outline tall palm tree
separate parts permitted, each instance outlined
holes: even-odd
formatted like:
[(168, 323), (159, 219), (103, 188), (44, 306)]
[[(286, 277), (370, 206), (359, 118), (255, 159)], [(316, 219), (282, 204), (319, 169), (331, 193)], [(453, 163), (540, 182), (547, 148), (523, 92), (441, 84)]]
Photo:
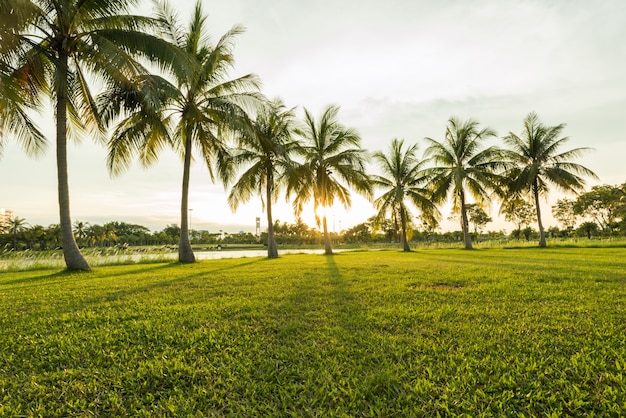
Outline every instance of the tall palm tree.
[(158, 75), (141, 76), (122, 88), (111, 90), (101, 97), (107, 122), (112, 121), (118, 113), (124, 115), (109, 143), (108, 167), (113, 175), (119, 174), (128, 167), (133, 157), (137, 154), (142, 164), (147, 167), (156, 160), (160, 151), (165, 147), (171, 146), (182, 155), (183, 163), (181, 206), (181, 227), (179, 245), (179, 262), (194, 263), (195, 257), (189, 241), (188, 202), (190, 170), (194, 149), (199, 153), (209, 169), (210, 177), (214, 180), (213, 163), (218, 163), (218, 175), (227, 169), (222, 165), (227, 159), (227, 149), (223, 131), (238, 124), (247, 118), (243, 106), (258, 99), (257, 94), (259, 83), (256, 76), (251, 74), (231, 80), (227, 79), (228, 71), (235, 65), (232, 50), (235, 37), (244, 31), (238, 25), (226, 33), (214, 46), (210, 45), (206, 31), (206, 19), (198, 1), (187, 29), (182, 27), (176, 14), (164, 4), (158, 8), (158, 18), (166, 25), (163, 36), (185, 53), (187, 60), (169, 63), (173, 82)]
[[(165, 55), (168, 48), (155, 46), (164, 44), (142, 30), (156, 25), (154, 19), (129, 15), (128, 8), (137, 2), (130, 0), (118, 0), (114, 2), (102, 0), (2, 0), (2, 12), (10, 11), (15, 24), (1, 27), (0, 38), (5, 46), (2, 59), (13, 71), (10, 77), (19, 84), (26, 85), (34, 97), (48, 96), (53, 100), (56, 123), (56, 148), (59, 212), (64, 257), (68, 270), (90, 270), (88, 264), (78, 249), (72, 229), (68, 180), (67, 142), (68, 136), (77, 137), (88, 131), (96, 132), (100, 126), (88, 73), (95, 74), (103, 84), (110, 84), (142, 69), (132, 56), (141, 55), (153, 57), (159, 54)], [(21, 121), (22, 115), (14, 108), (10, 113), (11, 121)]]
[(451, 193), (455, 209), (459, 209), (461, 216), (461, 226), (466, 249), (472, 249), (467, 211), (467, 200), (468, 194), (472, 196), (479, 202), (489, 202), (491, 192), (497, 189), (498, 179), (496, 172), (502, 165), (501, 150), (496, 147), (482, 148), (484, 140), (497, 136), (495, 132), (487, 127), (480, 129), (477, 121), (470, 119), (464, 122), (452, 116), (448, 121), (444, 141), (440, 142), (430, 138), (425, 138), (430, 145), (425, 152), (425, 157), (430, 157), (436, 165), (429, 170), (433, 177), (432, 184), (434, 188), (434, 200), (439, 203)]
[(387, 154), (379, 151), (373, 154), (373, 158), (380, 169), (382, 175), (375, 175), (371, 176), (374, 186), (384, 190), (383, 194), (376, 199), (374, 203), (378, 212), (375, 219), (375, 225), (380, 225), (389, 213), (398, 215), (402, 234), (403, 251), (410, 251), (407, 236), (407, 227), (410, 223), (411, 214), (410, 209), (406, 204), (407, 200), (421, 211), (423, 216), (437, 219), (440, 214), (430, 198), (431, 193), (428, 187), (430, 176), (425, 168), (426, 160), (420, 159), (417, 155), (418, 145), (414, 144), (404, 150), (404, 140), (393, 139)]
[(261, 196), (263, 208), (267, 212), (268, 232), (268, 258), (278, 258), (277, 246), (274, 235), (274, 224), (272, 216), (272, 202), (276, 200), (281, 187), (286, 184), (289, 175), (293, 172), (290, 154), (294, 147), (292, 135), (294, 129), (295, 117), (294, 109), (287, 109), (280, 99), (276, 99), (260, 108), (254, 121), (238, 135), (238, 145), (239, 151), (234, 154), (227, 165), (233, 168), (244, 166), (248, 166), (231, 189), (228, 199), (228, 203), (233, 211), (242, 203), (249, 201), (252, 196), (257, 193)]
[[(297, 178), (297, 184), (291, 184), (288, 188), (288, 192), (295, 191), (294, 208), (297, 215), (301, 213), (304, 204), (312, 199), (317, 224), (323, 226), (325, 254), (332, 255), (332, 250), (328, 229), (325, 209), (332, 207), (336, 198), (347, 210), (351, 205), (351, 195), (348, 187), (352, 187), (357, 191), (364, 194), (369, 198), (372, 194), (372, 184), (369, 177), (365, 171), (365, 164), (367, 160), (367, 154), (360, 146), (360, 136), (354, 129), (348, 128), (339, 123), (338, 118), (339, 107), (328, 105), (317, 122), (306, 108), (304, 126), (297, 131), (304, 141), (295, 151), (304, 158), (304, 162), (300, 168)], [(320, 208), (323, 212), (320, 218)]]
[(546, 247), (545, 233), (541, 217), (540, 197), (548, 194), (550, 184), (565, 192), (577, 193), (585, 188), (585, 179), (581, 176), (588, 176), (597, 180), (596, 174), (584, 166), (571, 162), (571, 159), (579, 157), (590, 148), (576, 148), (565, 151), (561, 151), (564, 144), (568, 141), (570, 137), (561, 137), (565, 125), (547, 126), (541, 123), (536, 113), (531, 111), (524, 120), (524, 130), (519, 136), (511, 132), (503, 139), (510, 149), (507, 155), (512, 165), (508, 171), (507, 177), (511, 180), (510, 187), (512, 193), (530, 192), (533, 197), (536, 211), (537, 222), (540, 234), (539, 247)]

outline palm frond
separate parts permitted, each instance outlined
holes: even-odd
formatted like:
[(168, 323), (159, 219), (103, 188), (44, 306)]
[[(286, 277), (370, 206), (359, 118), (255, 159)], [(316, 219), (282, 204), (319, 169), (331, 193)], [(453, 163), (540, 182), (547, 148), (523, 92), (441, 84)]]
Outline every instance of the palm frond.
[(566, 137), (560, 137), (565, 126), (561, 124), (551, 127), (542, 124), (536, 113), (532, 112), (525, 117), (523, 134), (519, 136), (511, 133), (504, 138), (505, 142), (512, 147), (512, 152), (506, 154), (512, 163), (512, 168), (508, 170), (509, 176), (516, 176), (511, 182), (514, 190), (530, 189), (534, 187), (543, 194), (549, 191), (548, 183), (553, 184), (563, 191), (574, 192), (581, 190), (585, 183), (582, 176), (597, 178), (594, 172), (584, 166), (571, 162), (571, 159), (580, 157), (589, 148), (576, 148), (560, 152), (561, 147), (570, 139)]

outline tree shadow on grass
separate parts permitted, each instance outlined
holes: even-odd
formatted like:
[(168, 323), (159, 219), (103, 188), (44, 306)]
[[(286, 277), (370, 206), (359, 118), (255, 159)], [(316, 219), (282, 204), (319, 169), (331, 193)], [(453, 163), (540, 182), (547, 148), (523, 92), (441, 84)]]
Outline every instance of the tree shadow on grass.
[(34, 286), (38, 286), (61, 283), (74, 278), (83, 280), (82, 279), (91, 272), (77, 272), (65, 270), (43, 275), (37, 275), (37, 272), (42, 270), (29, 270), (23, 272), (24, 277), (19, 277), (13, 280), (0, 281), (0, 285), (5, 286), (10, 286), (24, 284), (28, 283)]
[[(25, 271), (22, 273), (25, 277), (19, 277), (13, 280), (1, 281), (0, 285), (9, 286), (24, 284), (29, 284), (34, 287), (39, 286), (45, 286), (68, 283), (72, 279), (78, 281), (83, 280), (91, 275), (97, 274), (99, 270), (114, 266), (99, 266), (90, 271), (75, 271), (63, 270), (48, 274), (39, 276), (36, 270), (32, 271), (33, 275), (29, 274), (31, 271)], [(106, 278), (136, 274), (154, 272), (171, 268), (180, 263), (154, 263), (156, 264), (133, 270), (124, 270), (112, 274), (108, 274)], [(130, 264), (125, 264), (120, 267), (130, 267), (135, 266)], [(29, 286), (19, 286), (23, 288)]]
[(358, 331), (364, 323), (362, 311), (362, 307), (356, 302), (354, 293), (350, 291), (348, 283), (341, 273), (339, 268), (336, 263), (334, 255), (326, 256), (326, 260), (329, 282), (331, 291), (329, 295), (332, 298), (328, 301), (334, 309), (336, 323), (344, 332), (351, 333)]
[[(199, 278), (208, 277), (223, 272), (232, 271), (265, 261), (262, 257), (225, 266), (219, 266), (207, 269), (203, 266), (175, 263), (160, 264), (136, 269), (125, 269), (110, 275), (94, 277), (94, 281), (107, 280), (113, 277), (123, 278), (124, 276), (131, 277), (135, 274), (153, 274), (159, 276), (148, 278), (144, 284), (140, 280), (134, 283), (130, 282), (123, 282), (124, 288), (114, 288), (108, 289), (101, 284), (90, 282), (93, 272), (76, 272), (62, 271), (40, 276), (31, 276), (5, 282), (0, 285), (6, 288), (17, 287), (21, 290), (31, 288), (43, 288), (47, 286), (80, 284), (80, 285), (92, 283), (99, 288), (92, 291), (83, 289), (69, 300), (54, 309), (55, 314), (61, 314), (89, 308), (104, 303), (118, 303), (138, 295), (170, 288), (174, 289), (169, 293), (173, 295), (172, 302), (176, 301), (176, 287)], [(219, 290), (220, 282), (206, 287)], [(187, 269), (188, 271), (182, 273), (180, 269)]]
[[(196, 263), (190, 264), (176, 262), (152, 268), (121, 272), (107, 277), (132, 275), (134, 273), (143, 273), (161, 271), (165, 280), (153, 279), (148, 284), (137, 286), (130, 288), (117, 290), (113, 292), (104, 293), (95, 298), (83, 301), (83, 304), (88, 305), (105, 301), (118, 301), (137, 294), (170, 287), (174, 286), (199, 278), (210, 276), (218, 273), (235, 270), (266, 261), (266, 259), (260, 258), (255, 258), (248, 261), (227, 266), (219, 267), (208, 269), (201, 268), (201, 271), (194, 271), (194, 267), (198, 266)], [(191, 274), (178, 274), (181, 268), (185, 268), (189, 270)], [(168, 279), (167, 270), (177, 273), (177, 276)], [(218, 282), (215, 286), (219, 286)], [(208, 260), (207, 263), (213, 260)]]
[(314, 403), (318, 409), (330, 411), (339, 408), (358, 408), (358, 404), (367, 402), (368, 393), (375, 390), (375, 384), (382, 386), (386, 384), (385, 378), (376, 377), (385, 374), (385, 362), (377, 362), (379, 342), (376, 331), (371, 328), (365, 307), (360, 300), (361, 291), (353, 288), (352, 277), (343, 273), (339, 256), (326, 255), (316, 270), (303, 271), (301, 276), (290, 284), (290, 293), (282, 297), (282, 303), (268, 311), (268, 322), (272, 327), (264, 333), (264, 357), (255, 359), (258, 370), (278, 370), (261, 377), (266, 383), (283, 387), (298, 385), (299, 391), (289, 399), (290, 403), (301, 403), (300, 407)]
[(277, 346), (291, 346), (300, 344), (304, 341), (309, 341), (331, 351), (338, 347), (344, 346), (353, 333), (361, 329), (365, 319), (362, 313), (362, 308), (355, 301), (355, 297), (335, 261), (334, 255), (324, 255), (326, 262), (326, 267), (323, 274), (314, 270), (311, 278), (307, 277), (308, 272), (304, 272), (304, 277), (295, 281), (290, 294), (286, 295), (273, 311), (276, 316), (281, 319), (276, 330)]

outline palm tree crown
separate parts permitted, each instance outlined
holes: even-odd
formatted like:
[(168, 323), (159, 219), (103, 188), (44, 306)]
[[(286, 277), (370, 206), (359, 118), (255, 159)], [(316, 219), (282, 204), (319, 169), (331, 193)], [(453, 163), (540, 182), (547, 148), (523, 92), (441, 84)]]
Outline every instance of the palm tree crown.
[(407, 235), (407, 227), (411, 224), (410, 220), (411, 214), (406, 202), (407, 200), (421, 211), (423, 217), (430, 219), (435, 219), (439, 217), (439, 212), (429, 197), (431, 193), (428, 188), (430, 177), (425, 169), (426, 160), (420, 160), (417, 155), (417, 144), (410, 146), (404, 151), (404, 140), (393, 139), (387, 154), (379, 151), (373, 154), (373, 158), (381, 171), (381, 175), (373, 175), (371, 178), (374, 186), (383, 190), (383, 194), (376, 199), (374, 203), (378, 212), (374, 223), (379, 226), (390, 212), (394, 219), (399, 219), (402, 232), (403, 251), (410, 251)]
[(298, 184), (290, 186), (290, 190), (295, 191), (294, 207), (296, 214), (300, 214), (304, 203), (313, 199), (316, 220), (318, 225), (323, 224), (325, 247), (325, 254), (332, 254), (325, 212), (320, 219), (319, 212), (320, 208), (329, 208), (334, 205), (336, 199), (346, 208), (351, 207), (351, 196), (348, 187), (352, 187), (357, 191), (369, 197), (372, 193), (372, 184), (364, 169), (368, 154), (360, 147), (360, 137), (354, 129), (344, 127), (337, 119), (339, 108), (335, 106), (328, 106), (317, 123), (309, 111), (305, 108), (305, 119), (303, 128), (298, 131), (304, 142), (296, 151), (305, 159), (298, 177)]
[(18, 70), (15, 65), (21, 65), (16, 59), (20, 51), (22, 40), (17, 34), (22, 33), (29, 25), (29, 20), (33, 12), (32, 5), (16, 8), (14, 2), (1, 2), (0, 7), (0, 157), (6, 141), (10, 135), (15, 138), (29, 155), (38, 155), (42, 153), (46, 144), (45, 138), (35, 125), (28, 114), (26, 109), (38, 107), (40, 103), (34, 87), (37, 80), (29, 77), (27, 73)]
[(519, 136), (511, 132), (503, 139), (510, 149), (507, 155), (511, 165), (508, 171), (509, 186), (511, 193), (531, 193), (534, 199), (538, 225), (540, 232), (540, 246), (545, 248), (546, 244), (544, 228), (541, 220), (540, 197), (547, 194), (551, 185), (556, 187), (562, 191), (576, 193), (582, 190), (586, 184), (583, 176), (598, 178), (592, 171), (581, 165), (571, 162), (572, 159), (580, 156), (590, 148), (576, 148), (565, 151), (560, 151), (569, 138), (560, 136), (566, 125), (547, 126), (541, 123), (536, 113), (530, 112), (524, 120), (524, 130)]
[(165, 24), (164, 37), (186, 54), (186, 59), (169, 63), (174, 83), (158, 75), (141, 76), (124, 86), (109, 90), (100, 100), (108, 122), (120, 113), (126, 116), (117, 127), (109, 143), (108, 167), (113, 174), (118, 174), (128, 167), (136, 154), (144, 166), (148, 166), (154, 162), (163, 148), (172, 147), (181, 153), (183, 160), (183, 173), (181, 207), (181, 232), (179, 248), (179, 262), (192, 262), (196, 260), (188, 238), (188, 200), (190, 169), (194, 148), (201, 155), (209, 170), (210, 176), (214, 180), (213, 163), (217, 163), (218, 173), (222, 175), (228, 169), (222, 164), (228, 160), (224, 131), (236, 125), (241, 127), (247, 116), (242, 106), (258, 99), (257, 94), (259, 83), (256, 77), (252, 74), (228, 81), (227, 76), (234, 63), (232, 51), (234, 38), (244, 30), (240, 27), (236, 27), (226, 33), (214, 46), (210, 45), (205, 30), (206, 19), (198, 2), (191, 20), (186, 30), (179, 26), (177, 16), (166, 5), (162, 5), (158, 12), (160, 20)]
[(293, 174), (293, 166), (290, 155), (295, 145), (292, 136), (295, 120), (294, 109), (287, 109), (279, 98), (273, 101), (266, 103), (258, 110), (256, 119), (238, 134), (238, 151), (232, 155), (228, 164), (229, 168), (248, 166), (233, 186), (228, 197), (228, 202), (233, 212), (242, 203), (249, 201), (252, 196), (257, 193), (261, 196), (263, 207), (267, 211), (268, 231), (268, 258), (274, 258), (278, 256), (272, 216), (272, 204), (277, 198), (282, 185), (286, 185), (289, 180), (288, 176)]
[[(38, 107), (38, 98), (34, 91), (28, 86), (28, 80), (19, 79), (15, 77), (15, 69), (11, 68), (10, 64), (0, 58), (0, 157), (2, 157), (5, 141), (10, 136), (14, 137), (28, 155), (33, 156), (40, 156), (46, 148), (46, 139), (35, 125), (28, 113), (28, 109)], [(2, 52), (0, 46), (0, 57)]]
[(453, 117), (449, 119), (445, 134), (445, 141), (439, 142), (430, 138), (425, 138), (430, 145), (425, 152), (425, 157), (430, 157), (435, 164), (430, 170), (433, 176), (434, 197), (435, 203), (443, 200), (451, 192), (455, 209), (459, 210), (461, 215), (461, 225), (466, 249), (472, 248), (469, 232), (469, 226), (466, 207), (468, 193), (480, 202), (489, 201), (491, 192), (497, 188), (498, 180), (497, 170), (502, 167), (501, 150), (496, 147), (482, 148), (484, 140), (496, 136), (495, 132), (488, 127), (480, 129), (477, 121), (470, 119), (465, 122)]

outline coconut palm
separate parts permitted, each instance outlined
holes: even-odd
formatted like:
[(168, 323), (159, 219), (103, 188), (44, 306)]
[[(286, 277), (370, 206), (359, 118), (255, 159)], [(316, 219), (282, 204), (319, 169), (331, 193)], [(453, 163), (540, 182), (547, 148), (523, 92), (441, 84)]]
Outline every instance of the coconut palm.
[[(132, 56), (141, 55), (153, 57), (159, 54), (166, 55), (168, 50), (159, 39), (146, 33), (143, 29), (157, 25), (154, 19), (128, 15), (129, 7), (136, 3), (132, 0), (118, 0), (114, 2), (102, 0), (2, 0), (2, 12), (11, 11), (15, 24), (0, 27), (3, 46), (3, 62), (14, 70), (11, 77), (17, 84), (26, 86), (33, 97), (49, 96), (53, 100), (56, 123), (56, 146), (58, 194), (63, 253), (67, 267), (71, 270), (89, 270), (88, 264), (78, 249), (72, 229), (68, 180), (67, 142), (68, 136), (76, 138), (87, 131), (98, 132), (99, 122), (91, 86), (93, 78), (87, 76), (93, 73), (102, 84), (110, 84), (142, 69)], [(16, 107), (7, 111), (5, 106), (3, 112), (8, 112), (11, 122), (17, 121), (24, 127), (29, 127)], [(40, 103), (29, 99), (34, 105)]]
[(61, 228), (59, 224), (52, 224), (45, 228), (46, 234), (44, 238), (46, 242), (46, 247), (50, 249), (59, 249), (62, 244), (62, 237)]
[(102, 233), (103, 245), (107, 247), (111, 246), (112, 245), (111, 241), (115, 242), (118, 239), (116, 230), (114, 226), (111, 222), (107, 222), (109, 223), (105, 223), (102, 227)]
[(17, 241), (18, 235), (26, 230), (28, 224), (25, 219), (16, 216), (11, 219), (9, 223), (9, 232), (12, 236), (13, 242), (13, 249), (17, 251)]
[(404, 150), (404, 140), (393, 139), (387, 154), (379, 151), (373, 154), (373, 158), (381, 171), (381, 175), (370, 176), (375, 187), (382, 189), (385, 192), (374, 201), (377, 212), (374, 224), (378, 226), (385, 220), (388, 214), (397, 215), (400, 222), (402, 237), (403, 251), (410, 251), (407, 236), (407, 227), (411, 224), (410, 220), (412, 216), (407, 201), (419, 209), (422, 213), (422, 217), (439, 218), (439, 212), (430, 199), (430, 192), (428, 188), (430, 177), (425, 169), (426, 160), (421, 160), (417, 155), (418, 147), (416, 143)]
[(223, 164), (228, 159), (225, 138), (223, 130), (233, 126), (246, 118), (243, 106), (257, 99), (259, 82), (253, 74), (230, 80), (226, 78), (235, 61), (232, 52), (234, 38), (244, 30), (237, 26), (230, 30), (213, 46), (209, 42), (205, 24), (206, 20), (198, 1), (187, 29), (181, 26), (175, 13), (163, 3), (158, 9), (158, 17), (166, 26), (163, 37), (186, 53), (187, 59), (182, 62), (170, 62), (172, 81), (158, 75), (141, 76), (122, 88), (110, 90), (100, 98), (107, 123), (113, 121), (116, 115), (123, 114), (123, 119), (117, 127), (109, 143), (108, 167), (113, 175), (119, 174), (129, 166), (132, 159), (138, 154), (141, 165), (148, 166), (155, 162), (162, 148), (171, 146), (181, 154), (183, 161), (179, 255), (179, 262), (195, 262), (195, 257), (189, 241), (188, 202), (190, 171), (194, 150), (198, 152), (209, 170), (210, 178), (214, 179), (213, 163), (218, 163), (218, 173), (225, 171)]
[(297, 176), (297, 184), (291, 184), (288, 188), (288, 192), (295, 191), (294, 208), (297, 216), (301, 213), (304, 203), (313, 200), (314, 209), (317, 225), (323, 227), (325, 254), (330, 255), (332, 251), (327, 224), (326, 209), (331, 208), (337, 199), (347, 210), (351, 205), (351, 196), (348, 186), (370, 198), (372, 194), (372, 185), (369, 177), (365, 171), (365, 164), (367, 160), (367, 154), (360, 146), (360, 136), (354, 129), (348, 128), (339, 123), (338, 118), (339, 107), (328, 105), (317, 122), (306, 108), (304, 125), (298, 132), (304, 142), (295, 150), (304, 160)]
[(77, 221), (75, 221), (73, 230), (74, 234), (77, 239), (77, 241), (85, 242), (87, 238), (87, 234), (89, 226), (89, 222)]
[(510, 188), (512, 193), (528, 192), (533, 196), (535, 205), (537, 222), (540, 234), (539, 247), (546, 247), (545, 233), (541, 217), (540, 197), (547, 195), (551, 185), (565, 192), (577, 193), (583, 190), (586, 182), (582, 176), (588, 176), (597, 180), (596, 174), (584, 166), (571, 162), (571, 159), (579, 157), (590, 148), (576, 148), (561, 152), (562, 147), (570, 138), (561, 136), (565, 125), (547, 126), (541, 123), (536, 113), (531, 111), (524, 120), (524, 129), (520, 136), (511, 132), (503, 139), (510, 149), (507, 155), (511, 163), (507, 176), (511, 181)]
[(234, 154), (226, 165), (235, 168), (243, 166), (247, 167), (232, 188), (228, 198), (228, 202), (232, 210), (236, 210), (239, 204), (249, 201), (252, 196), (257, 193), (261, 196), (263, 208), (267, 212), (268, 230), (268, 258), (278, 258), (277, 246), (274, 236), (274, 224), (272, 216), (272, 202), (276, 200), (281, 187), (286, 184), (289, 175), (293, 172), (290, 154), (294, 147), (292, 136), (295, 120), (294, 108), (288, 110), (280, 99), (276, 99), (259, 109), (255, 121), (252, 121), (246, 129), (242, 129), (237, 140), (239, 151)]
[(91, 224), (87, 226), (86, 225), (85, 230), (86, 240), (90, 248), (95, 246), (99, 246), (103, 239), (104, 230), (102, 226), (97, 224)]
[(29, 250), (35, 250), (36, 248), (43, 249), (44, 239), (46, 232), (44, 227), (40, 225), (33, 225), (24, 231), (24, 238), (27, 243)]
[(487, 127), (480, 129), (477, 121), (470, 119), (464, 122), (452, 116), (447, 123), (444, 141), (440, 142), (430, 138), (425, 138), (430, 145), (426, 150), (424, 155), (431, 158), (435, 165), (430, 171), (433, 176), (432, 184), (434, 192), (433, 197), (436, 202), (440, 202), (451, 193), (455, 210), (459, 210), (461, 217), (461, 226), (466, 249), (472, 249), (467, 211), (467, 199), (469, 194), (480, 203), (490, 202), (490, 193), (497, 189), (498, 179), (496, 172), (502, 165), (501, 150), (496, 147), (482, 148), (484, 140), (495, 137), (495, 132)]

